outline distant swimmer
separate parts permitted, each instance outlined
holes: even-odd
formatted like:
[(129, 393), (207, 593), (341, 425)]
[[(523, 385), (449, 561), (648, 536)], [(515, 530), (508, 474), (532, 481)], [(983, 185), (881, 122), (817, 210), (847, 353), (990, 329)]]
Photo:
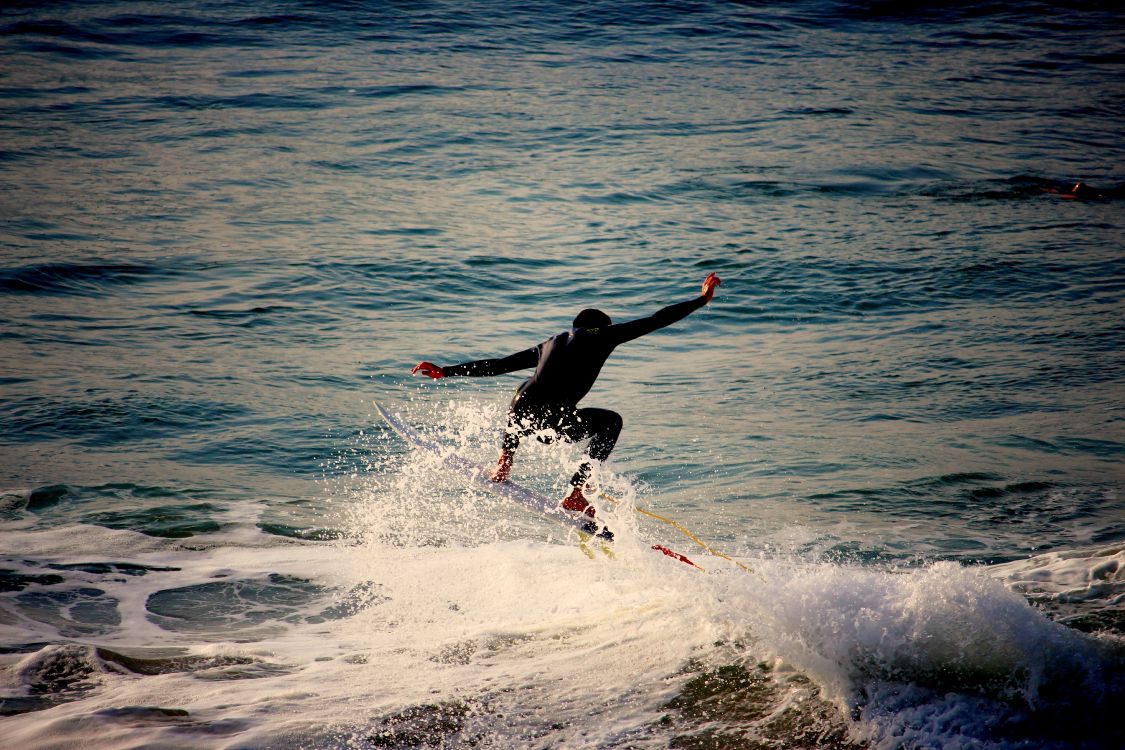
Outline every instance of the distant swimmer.
[(1045, 181), (1040, 188), (1041, 192), (1056, 195), (1061, 198), (1075, 200), (1099, 200), (1116, 199), (1125, 197), (1125, 186), (1118, 186), (1114, 188), (1100, 188), (1094, 187), (1080, 181), (1073, 183), (1053, 183)]
[(1105, 197), (1100, 192), (1088, 186), (1081, 182), (1076, 182), (1072, 186), (1061, 188), (1052, 186), (1044, 188), (1044, 192), (1057, 195), (1062, 198), (1067, 199), (1093, 199)]
[(648, 317), (613, 325), (609, 316), (598, 309), (583, 309), (574, 319), (572, 328), (533, 347), (501, 359), (485, 359), (444, 367), (424, 361), (412, 368), (412, 374), (422, 374), (435, 379), (452, 376), (494, 376), (534, 367), (536, 371), (519, 386), (509, 406), (507, 424), (498, 461), (490, 476), (495, 483), (508, 480), (520, 439), (539, 432), (538, 440), (547, 444), (558, 438), (572, 443), (590, 438), (584, 461), (570, 480), (572, 490), (562, 502), (562, 508), (594, 517), (595, 511), (582, 492), (592, 469), (590, 461), (604, 462), (613, 450), (623, 425), (621, 415), (606, 409), (577, 407), (578, 402), (590, 391), (607, 359), (617, 346), (677, 322), (709, 303), (722, 280), (711, 272), (703, 282), (701, 296), (668, 306)]

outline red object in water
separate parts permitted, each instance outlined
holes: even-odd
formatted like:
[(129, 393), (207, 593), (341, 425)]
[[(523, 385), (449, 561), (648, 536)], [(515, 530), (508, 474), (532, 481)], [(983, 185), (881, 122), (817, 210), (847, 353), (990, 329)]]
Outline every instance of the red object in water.
[(665, 555), (671, 557), (684, 563), (698, 568), (698, 566), (686, 557), (667, 548), (661, 545), (654, 544), (651, 548), (661, 552)]

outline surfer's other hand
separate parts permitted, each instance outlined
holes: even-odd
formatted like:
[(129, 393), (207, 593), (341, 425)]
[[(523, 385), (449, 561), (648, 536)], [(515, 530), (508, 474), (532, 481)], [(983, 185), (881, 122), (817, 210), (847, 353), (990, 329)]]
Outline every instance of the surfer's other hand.
[(714, 294), (715, 288), (721, 284), (721, 280), (714, 272), (710, 272), (702, 284), (702, 296), (706, 297), (706, 302), (710, 302)]
[(420, 373), (433, 379), (440, 379), (446, 375), (441, 367), (429, 362), (423, 361), (411, 369), (411, 374), (415, 375)]

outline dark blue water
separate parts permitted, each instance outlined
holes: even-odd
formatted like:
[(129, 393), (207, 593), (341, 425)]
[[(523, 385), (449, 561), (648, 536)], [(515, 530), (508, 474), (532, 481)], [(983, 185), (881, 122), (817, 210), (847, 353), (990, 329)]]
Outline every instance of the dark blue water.
[[(277, 3), (7, 3), (0, 11), (0, 572), (4, 723), (29, 747), (67, 739), (90, 719), (105, 730), (104, 746), (389, 746), (746, 747), (758, 742), (801, 748), (806, 729), (829, 747), (1115, 747), (1122, 739), (1102, 719), (1119, 706), (1125, 577), (1125, 324), (1124, 16), (1109, 3), (598, 3)], [(621, 566), (587, 562), (548, 522), (523, 516), (416, 459), (378, 423), (373, 399), (483, 463), (493, 460), (504, 407), (520, 376), (422, 382), (409, 367), (512, 354), (566, 328), (577, 310), (595, 305), (622, 321), (694, 295), (708, 271), (724, 278), (714, 303), (674, 327), (619, 349), (585, 403), (620, 411), (626, 427), (603, 481), (629, 501), (672, 517), (766, 576), (752, 584), (711, 569), (705, 583), (678, 580), (642, 554), (646, 542), (671, 531), (619, 520)], [(577, 451), (534, 447), (516, 464), (515, 481), (561, 497)], [(176, 688), (149, 698), (119, 673), (181, 675)], [(771, 711), (803, 694), (816, 707), (771, 725)], [(559, 647), (569, 668), (599, 657), (614, 669), (559, 677)], [(217, 708), (215, 682), (241, 686)], [(604, 597), (578, 596), (584, 579)]]

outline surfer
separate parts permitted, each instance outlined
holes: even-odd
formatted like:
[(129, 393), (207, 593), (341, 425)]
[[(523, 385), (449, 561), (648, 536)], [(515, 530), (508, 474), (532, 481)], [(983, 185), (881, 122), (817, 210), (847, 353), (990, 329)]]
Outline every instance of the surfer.
[(494, 376), (534, 367), (536, 371), (520, 385), (509, 407), (507, 424), (498, 461), (490, 476), (495, 483), (508, 480), (520, 440), (536, 432), (540, 442), (549, 443), (558, 438), (574, 443), (589, 438), (585, 459), (571, 479), (571, 492), (561, 503), (565, 509), (594, 517), (596, 511), (583, 494), (583, 489), (592, 469), (590, 461), (605, 462), (615, 445), (623, 425), (622, 417), (614, 411), (596, 408), (578, 408), (577, 404), (591, 389), (605, 362), (617, 346), (677, 322), (710, 302), (721, 281), (713, 272), (703, 281), (701, 294), (695, 298), (668, 306), (645, 318), (614, 324), (608, 315), (598, 309), (584, 309), (576, 316), (570, 330), (556, 335), (533, 347), (504, 358), (480, 360), (444, 367), (423, 360), (410, 371), (436, 379), (453, 376)]

